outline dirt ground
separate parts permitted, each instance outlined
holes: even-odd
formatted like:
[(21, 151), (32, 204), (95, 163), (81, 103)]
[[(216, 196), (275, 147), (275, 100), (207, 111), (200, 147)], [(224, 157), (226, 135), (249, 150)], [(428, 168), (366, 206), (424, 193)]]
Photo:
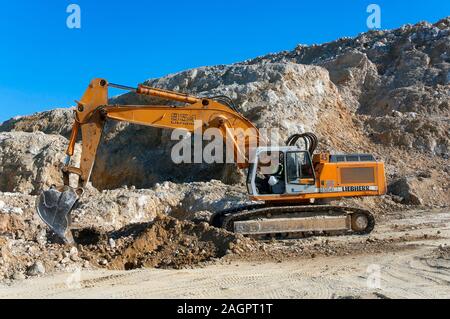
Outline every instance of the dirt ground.
[[(76, 268), (71, 271), (53, 273), (39, 277), (0, 284), (0, 298), (210, 298), (439, 298), (450, 298), (450, 209), (442, 209), (395, 212), (379, 220), (376, 228), (370, 236), (317, 237), (277, 242), (251, 243), (252, 249), (229, 252), (222, 258), (216, 258), (189, 268), (173, 269), (139, 268), (131, 270), (84, 269)], [(120, 268), (113, 261), (108, 268)], [(246, 239), (242, 241), (250, 245)]]

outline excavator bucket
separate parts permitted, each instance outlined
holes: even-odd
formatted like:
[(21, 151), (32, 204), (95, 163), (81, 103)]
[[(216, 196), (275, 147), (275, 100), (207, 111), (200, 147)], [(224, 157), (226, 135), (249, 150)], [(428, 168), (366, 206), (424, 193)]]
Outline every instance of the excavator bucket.
[(71, 244), (74, 242), (72, 234), (70, 230), (71, 219), (70, 214), (78, 200), (78, 195), (74, 189), (67, 186), (65, 186), (58, 190), (55, 186), (42, 192), (38, 198), (36, 208), (37, 206), (37, 212), (40, 217), (49, 227), (53, 231), (67, 243)]

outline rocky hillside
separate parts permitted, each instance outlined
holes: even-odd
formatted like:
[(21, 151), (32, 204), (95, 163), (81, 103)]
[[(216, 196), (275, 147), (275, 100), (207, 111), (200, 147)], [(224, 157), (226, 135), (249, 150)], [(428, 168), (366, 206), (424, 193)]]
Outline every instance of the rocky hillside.
[[(299, 46), (293, 50), (264, 56), (240, 63), (198, 68), (146, 81), (148, 85), (204, 96), (226, 95), (232, 98), (240, 111), (260, 128), (279, 128), (281, 144), (291, 133), (313, 131), (320, 137), (320, 148), (336, 152), (370, 152), (386, 162), (391, 191), (400, 196), (403, 201), (412, 193), (418, 198), (413, 203), (449, 204), (450, 76), (450, 17), (433, 24), (423, 22), (389, 31), (374, 31), (320, 45)], [(170, 161), (171, 141), (169, 131), (132, 125), (110, 121), (107, 125), (93, 174), (94, 186), (100, 189), (113, 189), (126, 185), (146, 189), (164, 181), (179, 183), (217, 179), (229, 185), (242, 182), (242, 177), (233, 166), (197, 164), (175, 165)], [(70, 109), (57, 109), (52, 111), (12, 119), (0, 125), (0, 191), (35, 194), (43, 187), (62, 182), (57, 172), (71, 127), (72, 113)], [(132, 94), (125, 94), (114, 99), (111, 103), (155, 104), (163, 101)]]

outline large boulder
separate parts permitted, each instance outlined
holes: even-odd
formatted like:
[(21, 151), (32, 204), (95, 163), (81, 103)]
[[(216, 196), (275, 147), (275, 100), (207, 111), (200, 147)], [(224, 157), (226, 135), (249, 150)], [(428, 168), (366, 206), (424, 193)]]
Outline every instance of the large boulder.
[(417, 195), (414, 189), (415, 180), (411, 178), (402, 178), (390, 184), (388, 188), (388, 192), (393, 195), (399, 196), (403, 203), (407, 204), (416, 205), (423, 205), (423, 199)]
[(450, 195), (448, 191), (450, 186), (448, 180), (445, 176), (437, 175), (434, 173), (421, 171), (423, 172), (418, 172), (416, 176), (407, 176), (394, 179), (388, 186), (388, 193), (398, 196), (402, 203), (412, 205), (444, 206), (448, 206), (450, 202)]

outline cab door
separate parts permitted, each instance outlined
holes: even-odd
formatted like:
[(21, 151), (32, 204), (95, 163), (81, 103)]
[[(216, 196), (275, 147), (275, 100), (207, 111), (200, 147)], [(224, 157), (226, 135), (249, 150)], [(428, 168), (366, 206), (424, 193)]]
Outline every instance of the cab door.
[(309, 152), (305, 151), (288, 151), (285, 156), (286, 178), (286, 193), (290, 194), (309, 193), (313, 193), (317, 192), (315, 180), (315, 175), (311, 159)]

